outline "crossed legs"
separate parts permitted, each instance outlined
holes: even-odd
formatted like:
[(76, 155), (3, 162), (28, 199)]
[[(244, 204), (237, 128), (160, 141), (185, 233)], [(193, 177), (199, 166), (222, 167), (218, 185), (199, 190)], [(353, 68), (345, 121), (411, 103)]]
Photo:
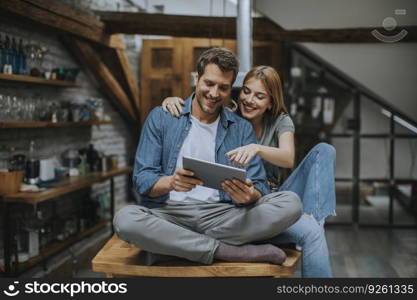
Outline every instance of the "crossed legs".
[(137, 205), (128, 205), (117, 212), (113, 222), (116, 232), (120, 238), (150, 252), (180, 257), (206, 264), (211, 264), (220, 243), (231, 246), (238, 246), (255, 241), (271, 238), (283, 231), (297, 221), (301, 214), (301, 201), (295, 193), (286, 191), (273, 193), (263, 197), (254, 205), (239, 207), (227, 203), (170, 205), (155, 209), (150, 209)]

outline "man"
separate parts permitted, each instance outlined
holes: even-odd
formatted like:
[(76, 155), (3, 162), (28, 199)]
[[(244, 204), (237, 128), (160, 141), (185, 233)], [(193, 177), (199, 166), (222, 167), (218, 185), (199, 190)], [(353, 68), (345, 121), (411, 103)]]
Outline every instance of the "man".
[(222, 185), (223, 191), (203, 187), (201, 181), (193, 176), (193, 172), (182, 168), (182, 156), (188, 156), (213, 162), (231, 165), (225, 153), (240, 146), (256, 142), (252, 126), (245, 120), (222, 107), (230, 100), (232, 86), (238, 71), (238, 61), (230, 51), (222, 48), (211, 48), (200, 55), (197, 64), (197, 73), (195, 93), (186, 100), (184, 109), (180, 118), (175, 118), (158, 107), (152, 110), (143, 127), (136, 155), (133, 180), (138, 192), (142, 198), (142, 205), (132, 205), (122, 208), (116, 215), (114, 221), (115, 230), (120, 238), (149, 252), (180, 257), (210, 265), (216, 259), (231, 261), (266, 261), (280, 265), (285, 259), (285, 253), (280, 249), (272, 245), (251, 245), (247, 243), (268, 239), (275, 236), (294, 223), (301, 216), (301, 203), (297, 195), (291, 192), (282, 192), (270, 194), (266, 184), (266, 175), (260, 158), (256, 157), (246, 167), (248, 178), (244, 183), (234, 179), (225, 181)]

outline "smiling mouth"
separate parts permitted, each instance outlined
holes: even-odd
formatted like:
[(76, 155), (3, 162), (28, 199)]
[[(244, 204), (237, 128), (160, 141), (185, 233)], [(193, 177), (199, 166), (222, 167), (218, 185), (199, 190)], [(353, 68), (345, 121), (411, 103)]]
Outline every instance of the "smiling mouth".
[(212, 106), (213, 106), (220, 102), (222, 100), (213, 100), (206, 98), (207, 102), (207, 105)]
[(243, 107), (246, 112), (251, 112), (255, 110), (256, 110), (256, 108), (248, 105), (244, 103), (243, 102)]

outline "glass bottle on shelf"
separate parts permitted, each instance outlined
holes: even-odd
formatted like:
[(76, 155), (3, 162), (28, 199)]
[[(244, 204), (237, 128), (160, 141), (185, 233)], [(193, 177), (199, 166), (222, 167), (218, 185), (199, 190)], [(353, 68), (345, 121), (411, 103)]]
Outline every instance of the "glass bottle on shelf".
[(3, 121), (10, 121), (12, 120), (11, 115), (11, 96), (9, 95), (2, 95), (3, 100), (2, 101), (2, 111), (0, 112), (1, 118), (0, 120)]
[(12, 38), (11, 47), (11, 61), (13, 74), (19, 74), (20, 64), (19, 58), (17, 45), (16, 40), (13, 36)]
[(12, 121), (21, 121), (21, 107), (20, 102), (19, 102), (17, 97), (15, 96), (14, 95), (11, 99), (11, 117)]
[(27, 63), (26, 54), (23, 47), (23, 41), (21, 38), (19, 41), (18, 51), (19, 65), (18, 73), (21, 74), (26, 74), (27, 68)]
[(5, 56), (3, 42), (1, 34), (0, 35), (0, 73), (3, 73), (3, 67), (5, 63), (4, 60), (5, 60)]
[(81, 161), (78, 167), (78, 174), (81, 176), (87, 175), (88, 171), (87, 158), (86, 154), (82, 154), (80, 155)]
[(3, 73), (7, 74), (11, 74), (13, 73), (12, 64), (12, 56), (11, 51), (10, 38), (6, 35), (5, 39), (4, 48), (4, 58)]
[(0, 96), (0, 122), (4, 121), (5, 117), (6, 104), (4, 96), (1, 93)]
[(11, 146), (8, 150), (9, 154), (8, 152), (7, 168), (9, 172), (11, 172), (15, 171), (16, 165), (15, 160), (13, 160), (13, 156), (15, 155), (15, 147)]
[(29, 184), (35, 184), (39, 183), (40, 162), (39, 161), (36, 157), (35, 148), (35, 141), (31, 139), (29, 146), (28, 157), (26, 163), (25, 182)]
[(42, 227), (42, 223), (40, 218), (36, 217), (37, 218), (30, 218), (24, 221), (24, 223), (23, 230), (27, 232), (28, 240), (27, 250), (29, 257), (30, 258), (34, 257), (38, 255), (39, 255), (40, 243), (39, 234), (40, 230)]

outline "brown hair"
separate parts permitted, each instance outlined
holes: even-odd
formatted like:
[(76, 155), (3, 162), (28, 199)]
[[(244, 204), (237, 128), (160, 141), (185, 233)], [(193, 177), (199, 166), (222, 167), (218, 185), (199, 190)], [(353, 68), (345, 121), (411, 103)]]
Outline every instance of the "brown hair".
[(213, 47), (203, 52), (199, 57), (197, 61), (197, 71), (199, 78), (203, 75), (205, 71), (205, 67), (209, 64), (213, 64), (217, 65), (222, 72), (228, 72), (233, 71), (233, 76), (232, 85), (235, 80), (237, 76), (239, 67), (239, 62), (235, 55), (229, 50), (225, 48)]
[(281, 79), (279, 75), (276, 70), (272, 67), (268, 66), (256, 66), (249, 71), (246, 75), (243, 82), (244, 83), (251, 79), (251, 78), (255, 78), (261, 81), (267, 91), (268, 94), (271, 98), (272, 107), (271, 111), (266, 111), (274, 117), (278, 116), (282, 112), (288, 114), (288, 112), (284, 102)]

